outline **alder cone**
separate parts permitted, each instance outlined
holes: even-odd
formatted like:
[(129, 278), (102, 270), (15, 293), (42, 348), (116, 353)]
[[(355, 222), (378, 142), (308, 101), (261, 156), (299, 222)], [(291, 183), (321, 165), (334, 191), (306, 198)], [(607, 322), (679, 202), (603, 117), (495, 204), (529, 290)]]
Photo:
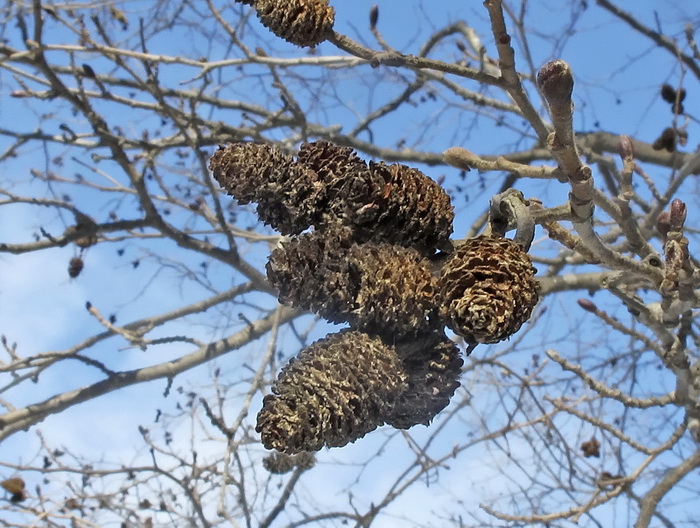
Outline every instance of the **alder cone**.
[(277, 36), (286, 40), (291, 43), (301, 47), (313, 46), (323, 41), (333, 28), (335, 11), (329, 4), (327, 0), (255, 0), (254, 4), (258, 17), (263, 25), (269, 29)]
[(253, 143), (235, 143), (227, 146), (221, 146), (211, 158), (209, 167), (220, 186), (241, 205), (257, 202), (257, 214), (262, 221), (284, 234), (298, 234), (318, 221), (317, 203), (318, 187), (315, 174), (296, 162), (274, 145)]
[(303, 470), (307, 470), (311, 468), (315, 465), (315, 459), (314, 455), (305, 452), (294, 455), (288, 455), (284, 453), (276, 452), (272, 452), (262, 460), (263, 467), (271, 473), (281, 475), (289, 472), (297, 468)]
[(398, 339), (423, 333), (439, 324), (439, 315), (436, 301), (438, 296), (436, 279), (431, 274), (429, 262), (420, 255), (416, 250), (384, 244), (367, 243), (353, 246), (348, 257), (348, 263), (351, 279), (354, 275), (360, 283), (352, 308), (347, 319), (351, 326), (392, 339)]
[(299, 162), (316, 173), (324, 188), (323, 198), (318, 201), (323, 211), (320, 227), (328, 224), (341, 223), (352, 227), (357, 242), (375, 241), (415, 248), (424, 253), (433, 253), (435, 249), (447, 247), (452, 228), (454, 213), (449, 196), (443, 188), (419, 170), (403, 165), (370, 162), (369, 166), (356, 155), (352, 149), (335, 145), (324, 140), (302, 145), (298, 157)]
[(436, 248), (446, 249), (453, 229), (454, 212), (449, 196), (444, 189), (430, 178), (417, 169), (400, 164), (370, 163), (370, 170), (374, 177), (380, 176), (382, 181), (381, 191), (373, 196), (348, 196), (348, 201), (372, 204), (373, 209), (366, 211), (359, 209), (351, 211), (350, 219), (357, 229), (374, 238), (379, 238), (387, 242), (414, 248), (431, 253)]
[(272, 387), (272, 393), (264, 398), (263, 407), (257, 417), (256, 431), (260, 433), (263, 445), (268, 449), (275, 449), (290, 455), (305, 451), (316, 451), (325, 446), (339, 447), (356, 440), (383, 424), (396, 398), (407, 389), (407, 378), (395, 348), (384, 343), (381, 339), (357, 331), (347, 330), (323, 338), (301, 351), (298, 357), (285, 366)]
[[(297, 157), (297, 161), (316, 174), (323, 189), (323, 194), (317, 203), (322, 211), (322, 218), (318, 227), (324, 227), (346, 223), (346, 219), (348, 210), (351, 206), (344, 197), (348, 194), (348, 187), (368, 188), (361, 194), (371, 196), (376, 194), (383, 188), (383, 181), (371, 174), (366, 163), (360, 159), (352, 148), (339, 146), (327, 141), (322, 140), (302, 144)], [(367, 202), (361, 202), (357, 207), (367, 206)]]
[(266, 266), (267, 275), (270, 282), (278, 291), (278, 298), (281, 303), (309, 310), (322, 316), (334, 323), (346, 322), (348, 313), (352, 310), (360, 284), (351, 275), (347, 256), (352, 246), (351, 232), (347, 229), (337, 228), (322, 232), (316, 231), (295, 237), (283, 242), (272, 251)]
[(429, 264), (416, 250), (377, 243), (352, 244), (352, 231), (344, 227), (330, 230), (305, 234), (285, 242), (271, 253), (267, 266), (268, 280), (278, 289), (280, 302), (310, 310), (335, 323), (347, 322), (354, 328), (392, 338), (400, 338), (423, 333), (439, 324), (436, 281), (431, 274)]
[(459, 350), (455, 343), (441, 332), (429, 337), (429, 341), (424, 348), (406, 354), (407, 345), (396, 344), (405, 371), (408, 376), (408, 389), (398, 398), (386, 419), (387, 424), (399, 429), (407, 429), (418, 424), (428, 425), (433, 418), (448, 405), (454, 393), (460, 384), (459, 380), (463, 363)]
[(469, 343), (495, 343), (505, 339), (519, 330), (523, 323), (529, 319), (538, 300), (539, 284), (534, 278), (535, 271), (530, 258), (518, 243), (504, 238), (479, 237), (469, 240), (455, 250), (445, 263), (439, 278), (441, 301), (440, 312), (445, 324)]

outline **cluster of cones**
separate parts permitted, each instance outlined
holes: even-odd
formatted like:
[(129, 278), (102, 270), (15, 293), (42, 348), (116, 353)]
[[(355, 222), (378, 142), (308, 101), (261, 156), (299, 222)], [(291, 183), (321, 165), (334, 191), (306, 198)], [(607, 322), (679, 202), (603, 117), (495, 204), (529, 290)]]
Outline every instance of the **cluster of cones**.
[[(321, 141), (304, 144), (295, 158), (268, 144), (239, 143), (219, 148), (209, 163), (217, 182), (241, 204), (256, 202), (259, 218), (290, 238), (272, 252), (267, 267), (268, 279), (278, 289), (281, 302), (313, 311), (332, 322), (349, 324), (349, 328), (323, 338), (300, 352), (280, 373), (258, 416), (257, 427), (265, 447), (292, 454), (351, 443), (384, 423), (403, 429), (430, 422), (449, 402), (458, 385), (462, 362), (457, 346), (444, 333), (445, 325), (471, 343), (495, 343), (515, 333), (530, 316), (539, 296), (530, 257), (517, 242), (497, 237), (476, 237), (453, 249), (449, 239), (454, 215), (448, 194), (419, 170), (399, 164), (365, 163), (351, 149)], [(437, 250), (448, 252), (446, 258), (434, 258)]]

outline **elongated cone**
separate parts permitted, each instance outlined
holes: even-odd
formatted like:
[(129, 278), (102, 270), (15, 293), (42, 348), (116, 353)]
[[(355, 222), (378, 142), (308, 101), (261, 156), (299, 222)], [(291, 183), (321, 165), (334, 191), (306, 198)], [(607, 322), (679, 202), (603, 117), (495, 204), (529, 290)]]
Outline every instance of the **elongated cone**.
[(350, 149), (324, 141), (302, 144), (297, 161), (274, 146), (266, 144), (238, 143), (219, 148), (210, 161), (210, 168), (219, 184), (241, 204), (256, 202), (259, 218), (284, 234), (297, 234), (311, 226), (324, 230), (340, 225), (351, 226), (355, 242), (381, 242), (414, 248), (426, 255), (434, 253), (436, 248), (448, 249), (454, 215), (449, 196), (442, 187), (418, 170), (400, 164), (365, 163)]
[(325, 212), (323, 223), (339, 222), (352, 226), (357, 242), (378, 241), (414, 248), (429, 255), (436, 248), (445, 248), (452, 233), (454, 214), (449, 196), (443, 188), (419, 170), (403, 165), (370, 162), (369, 166), (355, 155), (351, 148), (337, 146), (325, 141), (303, 144), (297, 158), (300, 163), (317, 173), (325, 188), (324, 199), (320, 202)]
[(404, 369), (408, 376), (408, 389), (400, 395), (387, 416), (386, 422), (396, 428), (407, 429), (418, 424), (428, 425), (433, 418), (448, 405), (455, 391), (460, 386), (459, 379), (463, 363), (458, 347), (440, 331), (435, 333), (423, 349), (406, 354), (406, 345), (397, 344), (397, 350), (402, 359)]
[(272, 393), (264, 398), (262, 410), (258, 413), (256, 431), (260, 433), (263, 445), (268, 449), (274, 449), (289, 454), (318, 450), (325, 446), (336, 447), (355, 441), (381, 425), (398, 396), (407, 389), (407, 378), (395, 348), (384, 343), (381, 339), (356, 331), (341, 331), (320, 340), (306, 348), (283, 369), (272, 388)]
[(535, 271), (530, 258), (520, 245), (506, 238), (477, 237), (468, 241), (456, 249), (446, 262), (439, 279), (441, 300), (440, 313), (447, 326), (460, 335), (469, 343), (494, 343), (505, 339), (519, 330), (523, 323), (529, 319), (538, 300), (539, 284), (534, 278)]
[(384, 244), (352, 244), (352, 231), (346, 228), (336, 228), (301, 235), (284, 243), (273, 251), (267, 265), (267, 274), (271, 284), (278, 289), (280, 302), (310, 310), (335, 323), (348, 322), (352, 327), (390, 339), (396, 339), (423, 333), (438, 326), (437, 289), (436, 281), (430, 271), (429, 263), (415, 250)]
[(300, 47), (313, 46), (323, 41), (333, 28), (335, 11), (329, 4), (327, 0), (254, 0), (254, 6), (261, 23), (277, 36)]
[(316, 174), (297, 163), (292, 158), (273, 145), (253, 143), (235, 143), (227, 146), (221, 146), (210, 160), (209, 167), (218, 183), (241, 204), (257, 202), (257, 213), (261, 220), (284, 234), (297, 234), (317, 222), (319, 217), (317, 203), (320, 187), (317, 183)]

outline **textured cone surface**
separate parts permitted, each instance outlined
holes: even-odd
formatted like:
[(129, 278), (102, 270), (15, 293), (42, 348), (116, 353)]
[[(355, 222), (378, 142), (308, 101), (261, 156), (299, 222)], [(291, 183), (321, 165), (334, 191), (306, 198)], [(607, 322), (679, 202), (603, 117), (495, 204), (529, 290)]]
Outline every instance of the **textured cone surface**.
[(435, 248), (445, 247), (452, 232), (453, 210), (449, 197), (443, 188), (420, 171), (400, 164), (366, 163), (358, 158), (351, 148), (337, 146), (325, 141), (304, 144), (299, 153), (298, 162), (317, 173), (324, 186), (324, 198), (319, 201), (324, 209), (322, 218), (325, 223), (339, 222), (353, 227), (357, 242), (380, 241), (418, 249), (423, 252), (432, 253)]
[(407, 345), (396, 345), (408, 378), (409, 388), (398, 398), (386, 420), (388, 424), (400, 429), (407, 429), (418, 424), (428, 425), (433, 418), (448, 405), (451, 398), (458, 387), (463, 363), (458, 347), (441, 332), (430, 337), (424, 348), (406, 353)]
[(453, 228), (454, 213), (449, 196), (443, 188), (419, 170), (400, 164), (388, 165), (381, 163), (370, 163), (370, 170), (374, 178), (381, 177), (382, 185), (381, 192), (371, 196), (360, 197), (352, 196), (347, 197), (355, 202), (361, 201), (375, 206), (372, 217), (365, 212), (363, 217), (357, 214), (349, 219), (359, 228), (367, 230), (373, 237), (380, 238), (388, 242), (431, 252), (435, 248), (446, 248)]
[(258, 17), (263, 25), (272, 31), (275, 35), (301, 47), (313, 46), (325, 40), (326, 36), (332, 29), (334, 22), (334, 10), (329, 4), (327, 0), (255, 0), (254, 4)]
[(368, 243), (352, 246), (348, 259), (351, 276), (358, 276), (360, 285), (352, 310), (347, 320), (352, 326), (390, 338), (401, 338), (425, 332), (437, 324), (438, 312), (436, 301), (437, 295), (437, 282), (431, 274), (429, 263), (415, 250), (383, 244)]
[[(372, 182), (372, 176), (366, 163), (359, 158), (353, 149), (336, 145), (327, 141), (315, 141), (311, 143), (304, 143), (299, 150), (297, 161), (315, 173), (323, 189), (317, 205), (322, 213), (322, 219), (317, 227), (326, 227), (330, 225), (346, 223), (346, 209), (351, 205), (344, 202), (343, 197), (346, 188), (352, 185), (371, 186), (376, 191), (370, 191), (366, 194), (372, 194), (382, 188), (382, 182), (376, 178)], [(362, 203), (360, 207), (366, 204)]]
[(350, 273), (348, 255), (352, 245), (351, 234), (348, 229), (337, 228), (324, 232), (315, 231), (298, 236), (284, 242), (272, 251), (266, 267), (269, 282), (278, 289), (280, 303), (309, 310), (322, 316), (335, 323), (346, 322), (347, 315), (352, 309), (360, 284)]
[(440, 312), (445, 324), (462, 336), (470, 343), (495, 343), (505, 339), (519, 330), (523, 323), (529, 319), (538, 300), (539, 284), (534, 278), (535, 271), (530, 258), (516, 242), (502, 238), (478, 237), (468, 241), (456, 249), (444, 265), (439, 281), (441, 300)]
[(310, 453), (300, 453), (296, 455), (288, 455), (284, 453), (274, 452), (263, 458), (262, 464), (265, 469), (271, 473), (276, 474), (284, 474), (289, 472), (296, 468), (304, 470), (312, 468), (315, 464), (315, 457)]
[(241, 204), (257, 202), (257, 213), (261, 220), (284, 234), (297, 234), (317, 222), (317, 197), (318, 187), (315, 174), (296, 162), (276, 147), (268, 144), (246, 143), (236, 143), (224, 147), (220, 147), (211, 159), (209, 167), (220, 186)]
[(272, 252), (267, 267), (267, 274), (271, 284), (278, 289), (280, 302), (310, 310), (335, 323), (347, 322), (354, 328), (392, 338), (398, 338), (424, 333), (438, 324), (437, 285), (430, 272), (429, 263), (415, 250), (382, 244), (351, 244), (351, 232), (347, 229), (339, 228), (305, 234), (284, 243)]
[(263, 445), (268, 449), (274, 449), (289, 454), (318, 450), (325, 446), (336, 447), (355, 441), (382, 424), (397, 397), (407, 389), (406, 376), (396, 349), (383, 343), (379, 338), (355, 331), (343, 331), (320, 340), (305, 349), (283, 369), (272, 388), (272, 393), (264, 398), (263, 407), (258, 415), (256, 431), (260, 432)]

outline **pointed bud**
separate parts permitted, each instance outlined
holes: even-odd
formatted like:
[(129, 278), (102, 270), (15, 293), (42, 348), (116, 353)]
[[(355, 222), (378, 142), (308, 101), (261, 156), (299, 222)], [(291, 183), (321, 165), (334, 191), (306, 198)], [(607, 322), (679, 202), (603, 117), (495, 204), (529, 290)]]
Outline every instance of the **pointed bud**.
[(634, 147), (632, 141), (630, 137), (626, 135), (620, 135), (618, 139), (618, 152), (622, 160), (632, 159), (634, 156)]
[(376, 4), (371, 7), (370, 12), (370, 27), (373, 31), (375, 29), (377, 24), (378, 18), (378, 7)]
[(683, 227), (687, 214), (687, 209), (685, 203), (679, 199), (676, 199), (672, 201), (670, 208), (670, 226), (673, 231), (681, 231)]
[(580, 307), (589, 312), (594, 313), (597, 311), (597, 306), (593, 302), (588, 299), (583, 298), (579, 298), (577, 302)]

